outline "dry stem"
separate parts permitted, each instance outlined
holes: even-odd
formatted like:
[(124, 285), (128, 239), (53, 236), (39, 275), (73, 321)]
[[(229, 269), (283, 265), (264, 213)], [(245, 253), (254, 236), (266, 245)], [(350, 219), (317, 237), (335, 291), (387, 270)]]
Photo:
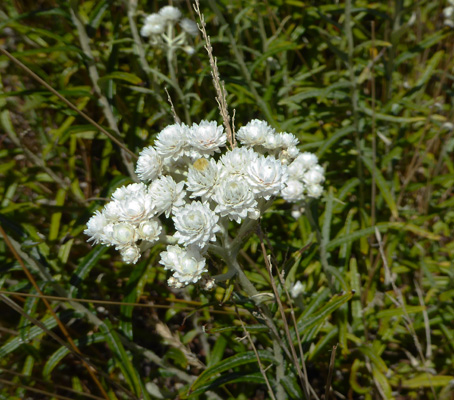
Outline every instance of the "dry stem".
[(206, 25), (204, 17), (200, 10), (199, 1), (195, 0), (194, 9), (199, 17), (200, 21), (198, 27), (201, 32), (206, 43), (205, 48), (207, 51), (211, 68), (211, 74), (213, 79), (213, 83), (217, 94), (216, 99), (223, 121), (229, 143), (232, 149), (236, 146), (235, 135), (230, 123), (231, 118), (228, 111), (228, 107), (226, 97), (226, 92), (224, 84), (220, 79), (219, 72), (217, 65), (217, 60), (213, 55), (213, 50), (211, 44), (210, 38), (207, 34), (206, 29)]

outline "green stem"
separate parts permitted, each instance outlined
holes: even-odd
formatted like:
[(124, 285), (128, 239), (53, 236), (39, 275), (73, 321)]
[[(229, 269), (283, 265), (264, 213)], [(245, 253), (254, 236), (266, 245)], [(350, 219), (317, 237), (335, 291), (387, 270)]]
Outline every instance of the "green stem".
[(359, 193), (359, 200), (361, 209), (364, 209), (365, 200), (364, 177), (362, 162), (362, 158), (361, 139), (359, 130), (358, 103), (359, 98), (357, 85), (357, 81), (355, 76), (354, 59), (354, 41), (352, 29), (352, 20), (351, 16), (352, 4), (352, 0), (346, 0), (345, 7), (345, 29), (348, 45), (348, 65), (351, 89), (351, 99), (353, 119), (353, 124), (355, 132), (355, 142), (357, 154), (357, 171), (360, 182)]
[(191, 118), (189, 113), (188, 106), (186, 102), (184, 94), (181, 89), (177, 78), (173, 62), (174, 58), (174, 49), (170, 44), (167, 53), (167, 61), (168, 67), (173, 85), (181, 102), (182, 102), (185, 118), (187, 124), (191, 124)]

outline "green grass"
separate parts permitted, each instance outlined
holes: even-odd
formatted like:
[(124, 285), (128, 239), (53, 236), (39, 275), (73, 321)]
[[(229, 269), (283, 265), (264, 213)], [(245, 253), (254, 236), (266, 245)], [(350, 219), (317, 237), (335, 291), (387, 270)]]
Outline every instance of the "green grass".
[[(296, 325), (292, 322), (290, 303), (275, 272), (274, 277), (287, 319), (285, 323), (274, 300), (265, 301), (286, 347), (286, 322), (298, 354), (297, 329), (305, 357), (308, 381), (321, 399), (331, 378), (331, 398), (451, 399), (454, 394), (454, 223), (453, 50), (454, 30), (443, 26), (444, 1), (366, 1), (344, 2), (276, 0), (243, 2), (206, 0), (201, 4), (231, 112), (235, 110), (236, 128), (257, 117), (281, 131), (293, 132), (300, 140), (299, 148), (316, 153), (326, 170), (325, 194), (307, 207), (307, 213), (295, 221), (288, 206), (279, 200), (261, 221), (267, 251), (283, 275), (288, 290), (299, 279), (305, 286), (305, 293), (293, 303)], [(233, 282), (206, 293), (193, 285), (181, 292), (167, 288), (167, 273), (158, 262), (163, 245), (153, 247), (135, 266), (124, 265), (115, 250), (88, 244), (82, 230), (93, 212), (101, 208), (116, 188), (133, 181), (134, 159), (5, 56), (0, 54), (0, 224), (0, 399), (94, 399), (185, 398), (246, 400), (270, 397), (251, 342), (255, 346), (276, 398), (304, 398), (293, 359), (273, 348), (272, 336), (255, 303)], [(200, 36), (194, 40), (195, 55), (177, 52), (174, 61), (177, 82), (171, 77), (165, 53), (137, 42), (133, 30), (142, 26), (145, 15), (168, 3), (139, 1), (134, 11), (132, 1), (108, 0), (73, 2), (44, 0), (29, 2), (5, 0), (0, 6), (0, 45), (119, 140), (125, 148), (138, 155), (173, 118), (165, 90), (167, 86), (178, 116), (186, 123), (209, 119), (220, 121), (207, 54)], [(273, 293), (258, 235), (250, 237), (238, 259), (248, 278), (260, 293)], [(195, 12), (185, 2), (177, 3), (186, 17), (196, 20)], [(213, 276), (225, 265), (216, 258), (209, 261)], [(49, 307), (40, 299), (36, 287), (48, 298)]]

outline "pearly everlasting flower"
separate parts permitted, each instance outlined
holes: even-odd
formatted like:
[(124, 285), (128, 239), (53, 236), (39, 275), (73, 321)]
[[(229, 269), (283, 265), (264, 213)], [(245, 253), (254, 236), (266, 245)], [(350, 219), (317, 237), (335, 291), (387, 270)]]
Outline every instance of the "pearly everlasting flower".
[(289, 165), (300, 153), (297, 147), (295, 146), (291, 146), (285, 149), (284, 149), (280, 152), (278, 157), (282, 164)]
[(271, 150), (279, 149), (283, 147), (282, 139), (279, 135), (275, 134), (268, 134), (265, 139), (265, 142), (262, 144), (264, 148)]
[(161, 253), (161, 260), (158, 262), (163, 265), (166, 270), (170, 270), (174, 272), (172, 277), (168, 280), (169, 286), (180, 288), (189, 284), (198, 282), (204, 272), (208, 272), (205, 265), (206, 261), (197, 248), (192, 246), (186, 248), (182, 248), (178, 246), (168, 245), (166, 251)]
[(240, 148), (236, 147), (233, 150), (229, 151), (223, 155), (220, 159), (221, 164), (223, 167), (221, 170), (221, 176), (237, 175), (245, 177), (247, 173), (246, 170), (249, 165), (257, 159), (258, 154), (251, 149), (243, 147)]
[(174, 124), (166, 127), (159, 133), (154, 143), (157, 152), (165, 161), (177, 161), (186, 154), (188, 145), (188, 135), (189, 129), (187, 125), (183, 124)]
[(112, 199), (119, 201), (123, 200), (131, 196), (133, 197), (138, 195), (141, 193), (146, 193), (147, 188), (145, 184), (141, 183), (133, 183), (135, 184), (131, 184), (124, 186), (123, 186), (115, 190), (112, 195)]
[(187, 18), (183, 18), (179, 23), (183, 31), (194, 37), (198, 35), (199, 30), (197, 24), (192, 20)]
[(304, 187), (303, 183), (298, 180), (291, 179), (286, 182), (286, 186), (282, 189), (281, 194), (284, 199), (288, 202), (295, 202), (303, 200), (305, 196), (304, 195), (304, 191), (305, 187)]
[(286, 166), (282, 165), (280, 161), (275, 159), (272, 157), (268, 157), (260, 156), (247, 166), (247, 173), (246, 178), (251, 187), (253, 192), (259, 197), (263, 197), (268, 200), (272, 196), (278, 194), (284, 187), (285, 183), (288, 179), (288, 175)]
[(187, 45), (181, 48), (189, 55), (193, 55), (195, 52), (195, 51), (194, 47)]
[(254, 119), (244, 126), (239, 129), (236, 135), (236, 137), (243, 145), (248, 146), (253, 146), (262, 145), (265, 143), (268, 136), (274, 136), (275, 132), (273, 128), (268, 125), (265, 121)]
[(87, 223), (87, 229), (84, 230), (84, 233), (89, 236), (88, 242), (93, 241), (94, 245), (103, 242), (105, 239), (104, 227), (108, 224), (106, 217), (101, 211), (95, 211), (95, 213), (90, 219)]
[(145, 240), (151, 242), (157, 241), (158, 240), (162, 230), (162, 226), (159, 221), (160, 220), (154, 219), (150, 219), (152, 220), (142, 222), (139, 226), (137, 232), (138, 230), (138, 235), (141, 240)]
[(299, 149), (295, 146), (289, 146), (286, 151), (290, 158), (294, 159), (295, 158), (299, 155)]
[(132, 184), (116, 190), (112, 196), (114, 200), (106, 206), (106, 215), (110, 215), (113, 220), (123, 221), (133, 224), (137, 224), (150, 218), (155, 214), (154, 204), (146, 186), (143, 184)]
[(194, 201), (179, 209), (177, 213), (174, 214), (173, 219), (177, 231), (174, 236), (177, 238), (179, 243), (187, 246), (193, 244), (203, 249), (210, 241), (216, 241), (215, 233), (221, 229), (217, 224), (219, 218), (209, 207), (207, 203), (202, 203), (198, 201)]
[(153, 201), (157, 214), (165, 213), (168, 218), (171, 212), (176, 212), (178, 208), (183, 206), (185, 202), (184, 198), (186, 194), (184, 190), (184, 181), (176, 183), (171, 176), (162, 176), (162, 177), (152, 182), (149, 188), (149, 192)]
[(135, 264), (138, 260), (140, 257), (140, 251), (138, 247), (134, 245), (120, 249), (120, 253), (124, 262), (128, 264)]
[(212, 155), (216, 152), (220, 152), (220, 147), (225, 146), (226, 140), (226, 135), (222, 126), (220, 126), (214, 121), (209, 122), (207, 121), (202, 121), (198, 124), (193, 124), (189, 130), (187, 136), (190, 144), (196, 151), (202, 155)]
[(304, 285), (300, 282), (302, 281), (297, 281), (292, 287), (290, 290), (290, 293), (292, 298), (296, 298), (302, 294), (303, 292), (304, 294)]
[(298, 204), (294, 204), (292, 207), (291, 214), (294, 219), (298, 219), (302, 216), (305, 211), (305, 207)]
[(280, 138), (280, 143), (281, 141), (283, 147), (286, 148), (294, 147), (298, 145), (299, 143), (299, 141), (293, 134), (284, 132), (285, 133), (279, 133), (278, 135)]
[(317, 165), (312, 168), (304, 174), (303, 180), (308, 186), (311, 185), (316, 185), (322, 183), (324, 180), (324, 172), (323, 168)]
[(288, 165), (288, 171), (290, 178), (298, 180), (302, 180), (306, 171), (317, 164), (318, 160), (315, 154), (306, 152), (300, 154), (295, 158), (293, 162)]
[(181, 12), (178, 8), (171, 6), (165, 6), (159, 10), (159, 15), (167, 21), (176, 22), (181, 18)]
[(111, 226), (111, 231), (109, 232), (109, 236), (112, 244), (119, 248), (132, 245), (137, 241), (138, 237), (134, 226), (126, 222), (120, 222)]
[(200, 158), (191, 166), (189, 167), (187, 181), (187, 190), (193, 193), (190, 196), (191, 198), (200, 197), (205, 201), (210, 199), (219, 180), (219, 167), (214, 159), (207, 160), (206, 158)]
[(312, 184), (307, 187), (307, 192), (309, 197), (318, 198), (322, 195), (323, 191), (323, 187), (319, 184)]
[(165, 21), (161, 15), (157, 14), (151, 14), (146, 17), (144, 25), (141, 30), (141, 35), (145, 37), (148, 37), (152, 35), (157, 35), (163, 33), (165, 30)]
[(249, 213), (254, 213), (257, 209), (257, 202), (254, 198), (254, 194), (246, 181), (237, 176), (233, 176), (225, 179), (217, 186), (213, 199), (217, 202), (215, 212), (220, 214), (222, 216), (228, 216), (230, 220), (233, 220), (239, 223), (248, 216)]
[(154, 148), (155, 147), (150, 146), (141, 151), (137, 163), (136, 172), (141, 181), (148, 181), (153, 180), (162, 175), (162, 160), (160, 156)]
[(316, 155), (312, 153), (306, 152), (304, 152), (299, 155), (295, 161), (299, 162), (302, 167), (306, 169), (308, 169), (314, 166), (318, 163), (318, 159)]

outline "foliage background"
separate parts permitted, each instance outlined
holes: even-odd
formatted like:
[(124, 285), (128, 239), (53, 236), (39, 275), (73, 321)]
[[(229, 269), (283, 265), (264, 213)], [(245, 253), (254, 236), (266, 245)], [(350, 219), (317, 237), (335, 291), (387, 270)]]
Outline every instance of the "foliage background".
[[(443, 1), (364, 1), (344, 2), (281, 0), (249, 1), (206, 0), (201, 5), (237, 128), (253, 118), (266, 119), (275, 129), (296, 133), (304, 150), (315, 152), (328, 173), (324, 198), (311, 207), (320, 228), (312, 226), (306, 215), (294, 221), (285, 203), (278, 203), (262, 220), (266, 246), (279, 270), (284, 270), (287, 289), (300, 279), (306, 291), (293, 302), (310, 384), (319, 398), (454, 398), (454, 249), (453, 80), (453, 30), (443, 26)], [(270, 355), (271, 340), (252, 303), (236, 286), (225, 286), (206, 293), (193, 286), (181, 292), (167, 288), (165, 271), (157, 262), (161, 248), (157, 246), (135, 266), (123, 266), (115, 250), (87, 245), (83, 232), (87, 220), (119, 186), (132, 182), (133, 159), (2, 54), (0, 58), (1, 227), (0, 398), (5, 399), (69, 399), (104, 398), (75, 350), (63, 346), (68, 341), (39, 295), (23, 271), (22, 261), (44, 294), (57, 297), (48, 300), (86, 360), (92, 363), (95, 375), (109, 398), (185, 398), (260, 399), (269, 397), (250, 344), (240, 324), (244, 321), (275, 389), (278, 385), (272, 374), (279, 362)], [(175, 65), (178, 81), (172, 80), (163, 52), (139, 43), (133, 32), (147, 13), (156, 11), (167, 2), (106, 0), (92, 1), (3, 1), (0, 7), (0, 44), (137, 154), (173, 119), (164, 89), (168, 87), (177, 112), (183, 120), (219, 119), (207, 56), (199, 37), (194, 40), (195, 54), (177, 53)], [(273, 293), (257, 235), (252, 236), (241, 255), (241, 264), (260, 292)], [(284, 398), (303, 398), (293, 364), (285, 360)], [(290, 302), (275, 277), (291, 330)], [(189, 1), (176, 3), (187, 17), (197, 19)], [(213, 274), (224, 267), (222, 260), (212, 259), (209, 266)], [(284, 324), (273, 301), (269, 305), (281, 330)], [(335, 282), (330, 290), (328, 281), (332, 275)]]

